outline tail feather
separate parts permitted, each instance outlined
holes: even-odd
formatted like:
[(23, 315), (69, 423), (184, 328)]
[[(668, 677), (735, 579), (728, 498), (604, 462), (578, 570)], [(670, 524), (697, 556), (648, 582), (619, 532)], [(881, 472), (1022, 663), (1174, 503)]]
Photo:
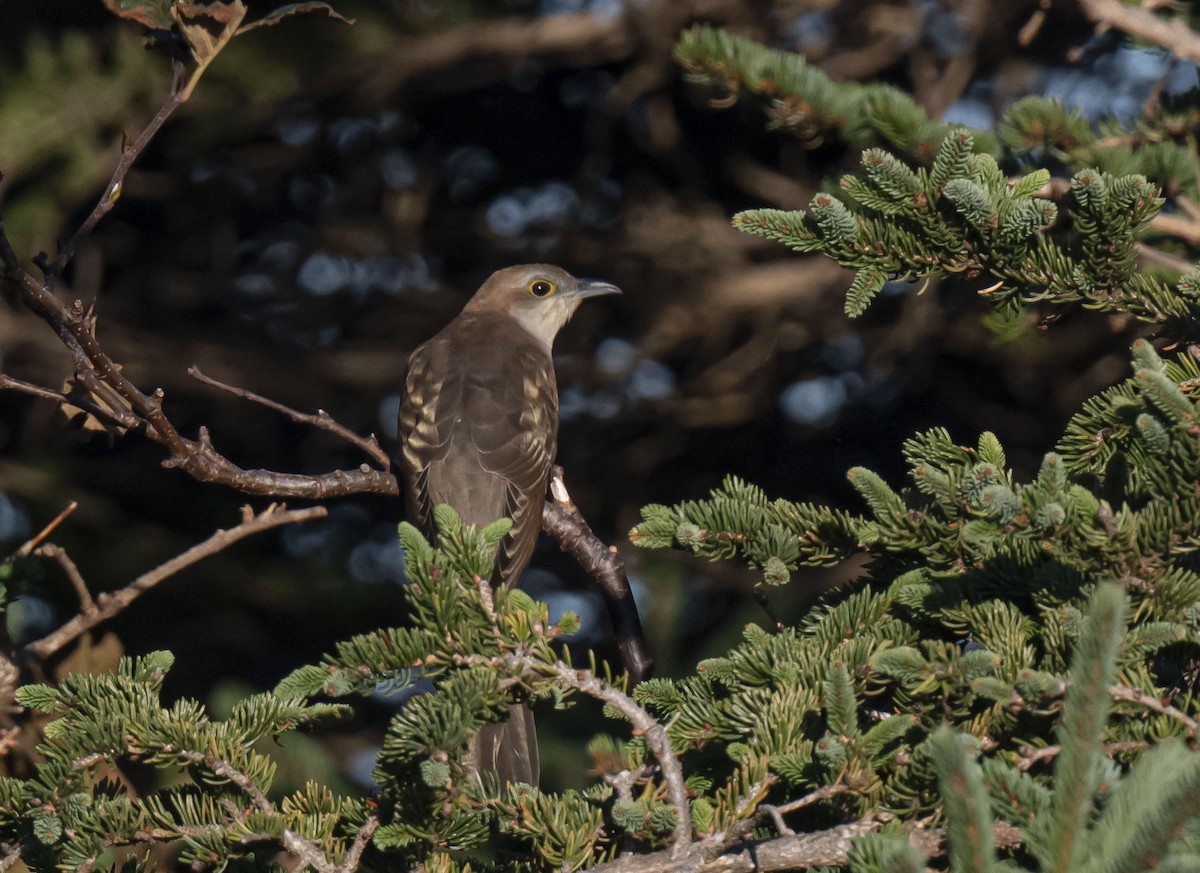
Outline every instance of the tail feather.
[(540, 775), (540, 759), (533, 713), (527, 704), (521, 703), (509, 708), (507, 721), (483, 726), (475, 739), (474, 754), (476, 765), (481, 772), (496, 772), (502, 786), (520, 782), (538, 786)]

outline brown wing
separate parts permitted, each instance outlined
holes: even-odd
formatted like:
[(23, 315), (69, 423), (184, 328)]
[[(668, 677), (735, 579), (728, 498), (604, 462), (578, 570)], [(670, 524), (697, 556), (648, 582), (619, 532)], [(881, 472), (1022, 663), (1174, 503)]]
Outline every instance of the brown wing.
[(515, 323), (501, 316), (464, 314), (412, 355), (399, 422), (410, 518), (431, 534), (433, 505), (448, 503), (469, 523), (481, 526), (507, 515), (515, 524), (498, 549), (495, 582), (514, 584), (527, 565), (541, 526), (541, 514), (557, 434), (557, 395), (552, 362), (544, 350)]

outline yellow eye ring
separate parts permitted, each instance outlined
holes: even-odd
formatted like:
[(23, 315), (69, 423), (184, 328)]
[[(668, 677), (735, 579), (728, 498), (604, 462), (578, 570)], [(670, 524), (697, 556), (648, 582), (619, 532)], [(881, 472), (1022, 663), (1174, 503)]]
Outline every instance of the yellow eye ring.
[(549, 280), (544, 278), (532, 280), (527, 287), (530, 294), (539, 298), (544, 298), (553, 295), (556, 291), (556, 284)]

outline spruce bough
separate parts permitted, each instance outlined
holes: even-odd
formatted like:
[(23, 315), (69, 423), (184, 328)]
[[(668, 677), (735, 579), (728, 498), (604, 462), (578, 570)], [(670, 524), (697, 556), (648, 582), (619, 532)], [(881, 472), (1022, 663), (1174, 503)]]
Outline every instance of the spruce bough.
[[(441, 507), (437, 548), (407, 525), (401, 530), (409, 577), (410, 624), (358, 636), (217, 720), (192, 700), (164, 706), (159, 694), (172, 658), (163, 652), (123, 661), (117, 673), (22, 688), (19, 703), (49, 715), (35, 774), (0, 779), (0, 843), (34, 869), (154, 869), (156, 845), (198, 869), (274, 869), (281, 848), (312, 870), (576, 870), (612, 862), (620, 852), (660, 853), (663, 868), (699, 869), (748, 840), (764, 848), (845, 824), (860, 833), (844, 856), (814, 863), (857, 871), (920, 870), (929, 863), (909, 829), (944, 828), (949, 866), (954, 871), (1195, 869), (1200, 863), (1197, 665), (1200, 661), (1200, 429), (1196, 399), (1200, 363), (1191, 351), (1200, 303), (1200, 272), (1169, 280), (1138, 268), (1135, 247), (1164, 201), (1152, 178), (1194, 179), (1194, 155), (1170, 143), (1116, 155), (1075, 118), (1044, 100), (1013, 106), (995, 138), (936, 123), (895, 89), (830, 83), (798, 58), (702, 28), (680, 41), (679, 58), (693, 77), (736, 94), (772, 95), (766, 107), (773, 125), (807, 139), (837, 138), (864, 150), (861, 169), (815, 197), (807, 211), (749, 210), (734, 218), (737, 227), (804, 251), (825, 253), (855, 271), (846, 312), (860, 315), (889, 281), (955, 275), (977, 276), (993, 283), (985, 298), (997, 307), (1070, 306), (1136, 316), (1178, 347), (1168, 355), (1141, 339), (1131, 349), (1131, 376), (1086, 402), (1027, 482), (1012, 474), (1001, 442), (988, 432), (964, 446), (937, 427), (904, 442), (909, 483), (899, 488), (865, 467), (848, 473), (862, 503), (851, 510), (781, 500), (732, 477), (706, 500), (645, 508), (633, 542), (754, 566), (766, 585), (784, 585), (799, 569), (870, 556), (862, 579), (828, 595), (796, 625), (774, 633), (748, 626), (739, 645), (683, 678), (650, 680), (631, 690), (600, 663), (571, 664), (559, 643), (579, 626), (573, 615), (551, 624), (547, 606), (483, 583), (507, 521), (476, 531)], [(521, 697), (544, 709), (572, 705), (582, 693), (600, 698), (613, 721), (588, 749), (604, 777), (582, 790), (553, 793), (522, 785), (502, 787), (469, 767), (470, 736)], [(389, 724), (375, 770), (374, 796), (344, 796), (318, 784), (275, 794), (277, 737), (344, 716), (353, 697), (411, 690), (419, 679), (428, 690), (411, 698)], [(1044, 169), (1009, 177), (1000, 167), (1037, 149), (1072, 168), (1067, 197), (1054, 198)], [(158, 773), (149, 791), (113, 777), (132, 765)]]

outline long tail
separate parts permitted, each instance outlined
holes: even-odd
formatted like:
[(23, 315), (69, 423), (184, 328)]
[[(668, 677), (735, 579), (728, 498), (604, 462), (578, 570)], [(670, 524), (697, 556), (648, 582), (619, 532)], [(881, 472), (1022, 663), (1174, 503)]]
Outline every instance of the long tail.
[(481, 772), (493, 772), (497, 774), (502, 786), (519, 782), (538, 785), (540, 776), (540, 758), (533, 712), (526, 703), (510, 706), (507, 721), (483, 726), (476, 737), (474, 750), (476, 762)]

